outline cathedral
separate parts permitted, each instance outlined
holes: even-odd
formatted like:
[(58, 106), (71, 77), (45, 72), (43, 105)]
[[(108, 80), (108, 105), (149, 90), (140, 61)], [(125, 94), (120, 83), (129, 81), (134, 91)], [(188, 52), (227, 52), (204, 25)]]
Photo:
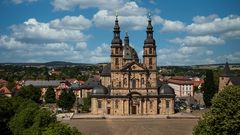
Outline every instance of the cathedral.
[(116, 17), (115, 24), (113, 30), (113, 38), (111, 44), (111, 63), (107, 64), (102, 70), (100, 74), (100, 80), (99, 85), (93, 88), (91, 98), (91, 113), (99, 115), (149, 115), (166, 114), (166, 115), (174, 113), (174, 102), (175, 94), (173, 89), (165, 83), (160, 84), (157, 75), (157, 62), (156, 45), (155, 40), (153, 36), (153, 28), (151, 22), (151, 18), (149, 17), (147, 26), (146, 31), (146, 39), (144, 40), (143, 51), (143, 62), (141, 63), (139, 59), (138, 55), (134, 48), (129, 45), (129, 36), (127, 32), (125, 36), (123, 43), (120, 37), (120, 28), (117, 15)]

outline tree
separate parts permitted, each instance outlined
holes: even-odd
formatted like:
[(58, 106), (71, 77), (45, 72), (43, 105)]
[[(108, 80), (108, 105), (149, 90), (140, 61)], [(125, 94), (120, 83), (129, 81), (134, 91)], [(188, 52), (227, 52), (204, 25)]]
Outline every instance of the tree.
[(38, 105), (32, 101), (24, 101), (26, 102), (22, 103), (18, 109), (18, 111), (11, 119), (9, 123), (9, 126), (13, 134), (18, 134), (22, 135), (27, 133), (26, 130), (30, 128), (32, 126), (34, 117), (35, 116), (35, 112), (39, 109)]
[(203, 135), (201, 134), (207, 135), (220, 134), (235, 135), (240, 134), (240, 86), (228, 86), (222, 91), (212, 99), (212, 105), (209, 111), (204, 115), (202, 120), (199, 121), (197, 126), (193, 129), (193, 134), (198, 135)]
[(0, 96), (0, 104), (1, 102), (0, 107), (0, 128), (1, 134), (5, 135), (10, 134), (11, 134), (11, 132), (7, 125), (7, 124), (10, 120), (11, 118), (14, 114), (14, 112), (12, 108), (11, 109), (11, 105), (10, 98), (4, 96)]
[(68, 127), (67, 125), (60, 123), (53, 123), (49, 125), (43, 133), (43, 135), (81, 135), (80, 131), (79, 133), (78, 130), (76, 128)]
[(83, 109), (82, 107), (83, 111), (89, 112), (89, 111), (91, 107), (91, 102), (90, 93), (88, 93), (86, 98), (83, 98)]
[(211, 100), (216, 92), (217, 92), (215, 86), (214, 81), (213, 74), (212, 70), (207, 70), (206, 73), (206, 77), (204, 79), (204, 83), (202, 87), (201, 86), (201, 90), (205, 93), (203, 93), (203, 98), (206, 106), (209, 107), (211, 106)]
[(13, 134), (25, 135), (26, 134), (41, 134), (44, 130), (50, 123), (52, 123), (56, 122), (56, 118), (54, 114), (51, 112), (39, 107), (36, 103), (30, 100), (26, 100), (28, 101), (24, 101), (18, 108), (16, 113), (11, 119), (9, 123), (9, 126)]
[(15, 83), (10, 81), (8, 82), (6, 87), (11, 91), (13, 91), (11, 90), (15, 87)]
[(45, 102), (48, 103), (56, 103), (56, 97), (55, 92), (53, 87), (48, 87), (48, 88), (45, 94)]
[(41, 93), (40, 89), (37, 88), (32, 85), (28, 85), (30, 86), (23, 86), (17, 94), (17, 96), (19, 96), (23, 98), (32, 100), (38, 103), (40, 101)]
[(72, 90), (63, 90), (61, 94), (57, 103), (57, 105), (65, 110), (69, 110), (68, 111), (72, 108), (75, 101), (76, 100), (75, 97), (74, 92), (73, 94)]

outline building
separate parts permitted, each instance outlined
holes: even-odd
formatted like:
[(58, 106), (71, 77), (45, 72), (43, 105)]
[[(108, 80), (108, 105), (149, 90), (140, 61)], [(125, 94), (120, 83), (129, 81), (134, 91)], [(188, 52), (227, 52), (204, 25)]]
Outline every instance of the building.
[(56, 80), (26, 80), (23, 84), (25, 85), (23, 86), (33, 85), (35, 87), (39, 88), (41, 92), (41, 96), (40, 100), (45, 101), (44, 98), (45, 92), (47, 91), (48, 87), (53, 87), (56, 95), (56, 99), (59, 99), (59, 97), (61, 94), (62, 90), (66, 90), (70, 88), (70, 83), (66, 82), (68, 81)]
[(10, 90), (5, 86), (1, 88), (0, 89), (0, 93), (8, 97), (12, 97), (12, 95), (10, 94), (12, 94)]
[(226, 62), (225, 66), (222, 73), (219, 78), (219, 92), (223, 90), (225, 86), (232, 85), (240, 85), (240, 76), (238, 76), (234, 74), (231, 73), (228, 62)]
[(194, 92), (193, 91), (194, 87), (194, 83), (191, 79), (184, 77), (173, 77), (167, 80), (169, 86), (171, 86), (174, 90), (177, 97), (181, 97), (194, 96)]
[(170, 86), (166, 84), (158, 85), (157, 80), (157, 62), (156, 45), (155, 41), (153, 37), (153, 28), (151, 23), (151, 19), (149, 16), (148, 24), (146, 32), (147, 35), (143, 47), (143, 63), (139, 62), (138, 54), (136, 52), (134, 48), (129, 45), (129, 37), (127, 32), (124, 41), (124, 45), (122, 45), (122, 41), (120, 37), (120, 27), (118, 21), (118, 17), (116, 16), (115, 24), (113, 30), (113, 37), (111, 45), (111, 63), (106, 65), (103, 69), (100, 75), (100, 82), (97, 86), (93, 88), (92, 92), (91, 101), (91, 114), (126, 115), (146, 115), (169, 114), (174, 114), (174, 101), (175, 95), (174, 91)]

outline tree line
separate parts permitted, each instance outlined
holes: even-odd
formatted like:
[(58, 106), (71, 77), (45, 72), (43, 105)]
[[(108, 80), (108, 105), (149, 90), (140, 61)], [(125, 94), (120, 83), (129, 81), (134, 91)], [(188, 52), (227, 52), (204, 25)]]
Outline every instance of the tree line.
[[(61, 123), (56, 120), (56, 114), (48, 109), (41, 107), (40, 100), (41, 93), (39, 89), (31, 85), (22, 87), (20, 91), (16, 93), (16, 95), (11, 98), (6, 97), (0, 94), (0, 133), (4, 135), (25, 135), (29, 134), (46, 135), (57, 135), (61, 134), (68, 135), (80, 135), (81, 133), (75, 128), (69, 127), (68, 125)], [(47, 103), (52, 103), (57, 102), (58, 105), (68, 110), (70, 109), (75, 101), (75, 95), (70, 91), (63, 91), (62, 95), (58, 101), (56, 101), (54, 93), (52, 92), (53, 88), (49, 88), (47, 93), (48, 97), (46, 99)]]

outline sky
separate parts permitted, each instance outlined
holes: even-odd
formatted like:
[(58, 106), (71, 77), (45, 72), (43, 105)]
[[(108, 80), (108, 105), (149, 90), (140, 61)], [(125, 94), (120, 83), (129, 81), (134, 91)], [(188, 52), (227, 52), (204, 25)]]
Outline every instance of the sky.
[(117, 12), (118, 18), (121, 29), (121, 39), (124, 40), (125, 33), (128, 32), (130, 43), (138, 53), (139, 58), (142, 59), (143, 46), (146, 35), (146, 31), (148, 14), (151, 14), (152, 23), (154, 28), (154, 37), (156, 41), (157, 49), (157, 62), (159, 66), (174, 65), (179, 66), (203, 64), (225, 63), (226, 59), (230, 63), (240, 63), (240, 0), (0, 0), (0, 63), (11, 62), (38, 62), (61, 61), (80, 63), (95, 63), (110, 62), (110, 51), (111, 41), (113, 37), (113, 27)]

